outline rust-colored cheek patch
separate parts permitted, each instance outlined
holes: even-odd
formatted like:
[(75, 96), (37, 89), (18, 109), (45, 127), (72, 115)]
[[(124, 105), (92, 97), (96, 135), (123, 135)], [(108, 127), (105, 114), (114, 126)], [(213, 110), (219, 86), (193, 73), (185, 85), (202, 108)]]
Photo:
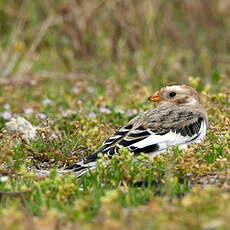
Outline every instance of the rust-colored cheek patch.
[(188, 97), (184, 97), (186, 98), (178, 99), (177, 98), (176, 103), (179, 104), (183, 104), (187, 103), (187, 101)]

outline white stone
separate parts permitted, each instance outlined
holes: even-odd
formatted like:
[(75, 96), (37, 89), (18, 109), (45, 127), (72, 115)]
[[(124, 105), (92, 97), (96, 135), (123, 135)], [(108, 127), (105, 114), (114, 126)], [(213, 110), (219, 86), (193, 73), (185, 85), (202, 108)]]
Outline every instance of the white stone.
[(11, 118), (9, 122), (7, 122), (5, 127), (8, 132), (12, 134), (13, 133), (17, 132), (22, 134), (23, 138), (27, 139), (27, 140), (31, 139), (35, 139), (37, 133), (36, 128), (37, 127), (32, 126), (32, 124), (28, 121), (22, 117), (19, 117), (15, 118)]

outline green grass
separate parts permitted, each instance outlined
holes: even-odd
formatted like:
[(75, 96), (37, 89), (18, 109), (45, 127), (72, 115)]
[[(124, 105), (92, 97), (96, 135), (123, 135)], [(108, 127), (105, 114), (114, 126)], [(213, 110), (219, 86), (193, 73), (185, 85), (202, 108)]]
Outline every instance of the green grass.
[[(157, 156), (151, 160), (144, 154), (136, 158), (124, 149), (108, 163), (107, 159), (102, 157), (96, 170), (76, 179), (71, 173), (60, 177), (53, 169), (49, 177), (38, 177), (32, 173), (33, 169), (44, 169), (61, 168), (78, 160), (97, 149), (105, 138), (133, 117), (138, 111), (153, 106), (147, 102), (133, 106), (126, 104), (126, 91), (121, 92), (122, 101), (111, 106), (111, 97), (104, 97), (101, 93), (87, 94), (83, 91), (76, 96), (71, 90), (72, 81), (66, 80), (58, 85), (56, 80), (45, 79), (25, 91), (20, 88), (3, 86), (5, 93), (2, 97), (2, 111), (6, 110), (4, 104), (9, 103), (12, 114), (18, 114), (25, 117), (35, 125), (40, 126), (37, 139), (29, 141), (24, 141), (17, 135), (11, 135), (2, 130), (0, 146), (1, 150), (1, 169), (3, 174), (8, 176), (8, 180), (0, 182), (0, 214), (3, 221), (4, 229), (25, 229), (31, 221), (39, 228), (57, 226), (55, 225), (74, 227), (104, 229), (114, 226), (115, 230), (124, 226), (128, 229), (141, 229), (144, 225), (148, 229), (158, 228), (163, 229), (169, 229), (173, 226), (179, 229), (200, 229), (210, 225), (218, 225), (217, 229), (227, 229), (228, 225), (229, 201), (229, 156), (228, 106), (224, 87), (214, 93), (209, 90), (207, 94), (203, 92), (204, 99), (209, 116), (210, 128), (205, 142), (199, 145), (193, 145), (187, 151), (182, 151), (176, 148), (170, 153)], [(24, 114), (24, 108), (33, 108), (33, 114)], [(100, 112), (102, 107), (108, 107), (110, 114)], [(36, 117), (40, 113), (44, 113), (47, 117), (43, 119)], [(50, 104), (44, 104), (44, 98), (51, 98)], [(134, 96), (142, 98), (141, 92)], [(87, 116), (91, 112), (95, 113), (93, 117)], [(46, 87), (48, 83), (56, 87)], [(3, 128), (6, 121), (3, 118), (2, 123)], [(87, 97), (87, 104), (83, 103)], [(136, 107), (137, 111), (131, 109)]]
[[(230, 143), (229, 122), (229, 41), (227, 32), (230, 28), (229, 13), (227, 0), (197, 1), (193, 3), (189, 1), (151, 1), (145, 0), (141, 3), (135, 0), (119, 1), (103, 1), (97, 0), (79, 1), (28, 1), (20, 2), (3, 0), (0, 4), (1, 33), (0, 46), (0, 174), (4, 176), (0, 182), (0, 229), (8, 230), (29, 229), (32, 225), (36, 229), (148, 229), (176, 229), (181, 230), (196, 229), (229, 229), (230, 203), (229, 182)], [(108, 136), (135, 116), (141, 111), (155, 107), (146, 99), (159, 87), (173, 82), (186, 83), (197, 89), (202, 96), (209, 118), (210, 126), (205, 141), (186, 150), (172, 149), (170, 153), (159, 155), (150, 160), (144, 155), (135, 158), (125, 150), (121, 150), (120, 154), (109, 161), (102, 157), (96, 170), (85, 175), (78, 179), (69, 173), (61, 177), (55, 170), (73, 163), (96, 150)], [(3, 115), (9, 113), (13, 116), (22, 116), (39, 128), (37, 139), (29, 141), (23, 140), (19, 134), (10, 134), (5, 131), (5, 124), (8, 120)], [(52, 170), (48, 177), (39, 177), (32, 173), (34, 169)], [(54, 15), (54, 21), (46, 28), (46, 19)], [(34, 45), (35, 49), (31, 53), (30, 48)], [(40, 35), (40, 40), (34, 43)]]

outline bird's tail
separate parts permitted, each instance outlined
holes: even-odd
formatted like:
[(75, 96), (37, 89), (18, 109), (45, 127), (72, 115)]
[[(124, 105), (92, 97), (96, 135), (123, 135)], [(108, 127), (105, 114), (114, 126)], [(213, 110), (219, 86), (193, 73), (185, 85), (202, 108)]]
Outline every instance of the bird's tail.
[[(80, 161), (76, 163), (68, 166), (62, 170), (57, 170), (57, 172), (59, 175), (63, 175), (69, 172), (73, 172), (73, 173), (76, 177), (80, 177), (84, 174), (95, 169), (97, 164), (97, 162), (96, 161), (87, 163), (82, 162), (84, 161)], [(50, 172), (49, 170), (34, 170), (36, 176), (43, 177), (43, 176), (47, 176), (51, 173)]]
[(90, 162), (86, 163), (82, 160), (83, 161), (80, 161), (74, 164), (67, 166), (64, 170), (65, 172), (70, 171), (71, 171), (76, 175), (74, 176), (79, 177), (81, 176), (89, 171), (91, 171), (95, 169), (97, 164), (97, 162), (95, 161)]

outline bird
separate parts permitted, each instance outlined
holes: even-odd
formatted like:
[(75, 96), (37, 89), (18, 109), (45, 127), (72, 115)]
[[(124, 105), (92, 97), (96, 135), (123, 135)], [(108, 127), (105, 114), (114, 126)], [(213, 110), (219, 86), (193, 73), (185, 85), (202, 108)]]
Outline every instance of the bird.
[(150, 157), (167, 151), (171, 146), (178, 146), (183, 149), (187, 147), (188, 144), (202, 142), (206, 135), (208, 127), (208, 117), (205, 108), (197, 91), (193, 88), (184, 84), (171, 84), (163, 87), (148, 98), (149, 101), (158, 103), (157, 107), (143, 112), (131, 120), (124, 126), (116, 131), (113, 135), (106, 139), (96, 151), (76, 163), (67, 166), (64, 170), (71, 171), (78, 177), (96, 168), (98, 158), (100, 154), (106, 155), (110, 158), (119, 153), (119, 149), (124, 148), (128, 149), (135, 157), (143, 153), (148, 155)]

